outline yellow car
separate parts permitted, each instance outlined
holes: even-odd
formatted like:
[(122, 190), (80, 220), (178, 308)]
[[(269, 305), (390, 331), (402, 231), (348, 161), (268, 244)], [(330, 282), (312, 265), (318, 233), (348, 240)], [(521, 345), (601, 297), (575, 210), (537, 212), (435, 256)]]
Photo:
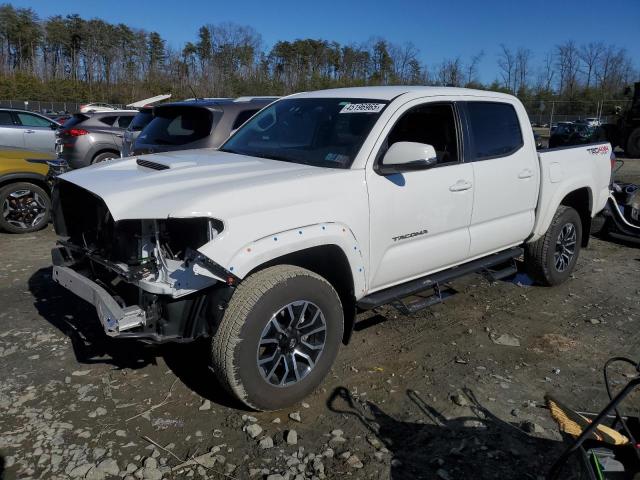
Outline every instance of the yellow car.
[(26, 233), (35, 231), (45, 227), (49, 223), (51, 202), (50, 195), (50, 187), (47, 181), (47, 175), (49, 168), (47, 161), (55, 159), (51, 154), (15, 149), (0, 149), (0, 230), (12, 233)]

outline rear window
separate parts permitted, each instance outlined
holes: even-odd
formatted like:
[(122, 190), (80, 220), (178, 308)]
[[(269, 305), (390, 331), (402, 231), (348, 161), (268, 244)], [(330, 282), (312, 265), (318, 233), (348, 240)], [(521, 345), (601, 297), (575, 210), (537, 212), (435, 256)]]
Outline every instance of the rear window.
[(120, 116), (118, 119), (118, 127), (121, 128), (126, 129), (132, 121), (133, 117), (134, 116), (129, 115), (127, 116)]
[(156, 108), (153, 120), (149, 123), (140, 136), (140, 141), (146, 144), (169, 145), (184, 145), (201, 139), (206, 137), (210, 134), (213, 123), (213, 113), (206, 108), (180, 107), (172, 107)]
[(64, 123), (64, 127), (66, 128), (70, 128), (75, 126), (83, 122), (89, 118), (87, 115), (79, 114), (75, 114)]
[(258, 109), (254, 109), (250, 110), (246, 110), (239, 113), (233, 124), (232, 129), (232, 130), (236, 130), (238, 128), (243, 124), (256, 113), (258, 112)]
[(518, 117), (512, 105), (506, 103), (488, 102), (470, 102), (466, 104), (471, 140), (471, 156), (474, 161), (510, 155), (515, 152), (523, 146), (523, 140)]
[(136, 114), (128, 128), (131, 131), (142, 131), (143, 128), (150, 123), (153, 118), (152, 112), (150, 109), (145, 111), (141, 111), (137, 114)]
[(104, 116), (99, 118), (98, 117), (98, 121), (104, 124), (111, 126), (113, 126), (115, 122), (118, 117), (116, 116)]

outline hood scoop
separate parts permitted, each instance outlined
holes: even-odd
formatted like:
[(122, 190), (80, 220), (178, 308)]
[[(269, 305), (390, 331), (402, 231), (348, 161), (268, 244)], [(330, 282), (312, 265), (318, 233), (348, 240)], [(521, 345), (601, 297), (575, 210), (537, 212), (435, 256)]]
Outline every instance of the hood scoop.
[(174, 169), (183, 168), (197, 165), (197, 163), (192, 161), (176, 162), (172, 162), (168, 164), (156, 162), (139, 158), (135, 161), (139, 166), (155, 170), (159, 170)]

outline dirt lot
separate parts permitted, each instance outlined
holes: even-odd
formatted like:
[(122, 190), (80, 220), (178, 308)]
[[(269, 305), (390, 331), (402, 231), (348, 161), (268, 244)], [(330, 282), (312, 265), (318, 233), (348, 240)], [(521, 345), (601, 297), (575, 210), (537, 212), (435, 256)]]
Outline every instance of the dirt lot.
[[(598, 410), (607, 402), (600, 370), (604, 361), (613, 354), (640, 357), (640, 251), (637, 246), (596, 239), (583, 252), (572, 280), (556, 288), (531, 287), (523, 274), (511, 282), (490, 283), (476, 275), (452, 284), (459, 293), (441, 305), (405, 318), (389, 307), (361, 315), (352, 343), (342, 349), (334, 369), (320, 389), (297, 407), (274, 413), (246, 412), (221, 391), (207, 367), (207, 344), (153, 347), (106, 339), (93, 309), (51, 282), (49, 250), (56, 240), (51, 227), (32, 236), (0, 235), (0, 470), (6, 478), (130, 478), (160, 479), (185, 478), (344, 478), (540, 478), (563, 449), (562, 440), (542, 403), (545, 392), (553, 392), (572, 407), (588, 411)], [(640, 182), (640, 160), (628, 160), (620, 173), (626, 181)], [(626, 406), (629, 413), (640, 413), (640, 396), (634, 396)]]

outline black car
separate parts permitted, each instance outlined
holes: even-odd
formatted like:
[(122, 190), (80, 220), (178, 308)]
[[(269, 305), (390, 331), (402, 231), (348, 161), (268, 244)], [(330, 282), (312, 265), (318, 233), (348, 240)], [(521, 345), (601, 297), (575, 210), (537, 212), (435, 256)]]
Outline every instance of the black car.
[(153, 118), (138, 136), (128, 154), (134, 155), (179, 150), (202, 148), (218, 148), (229, 136), (234, 131), (260, 110), (274, 101), (278, 97), (241, 97), (234, 99), (197, 99), (160, 105), (153, 108)]
[(604, 131), (601, 127), (587, 124), (569, 123), (560, 123), (552, 133), (549, 139), (549, 148), (553, 148), (593, 143), (595, 142), (606, 141), (606, 135)]

